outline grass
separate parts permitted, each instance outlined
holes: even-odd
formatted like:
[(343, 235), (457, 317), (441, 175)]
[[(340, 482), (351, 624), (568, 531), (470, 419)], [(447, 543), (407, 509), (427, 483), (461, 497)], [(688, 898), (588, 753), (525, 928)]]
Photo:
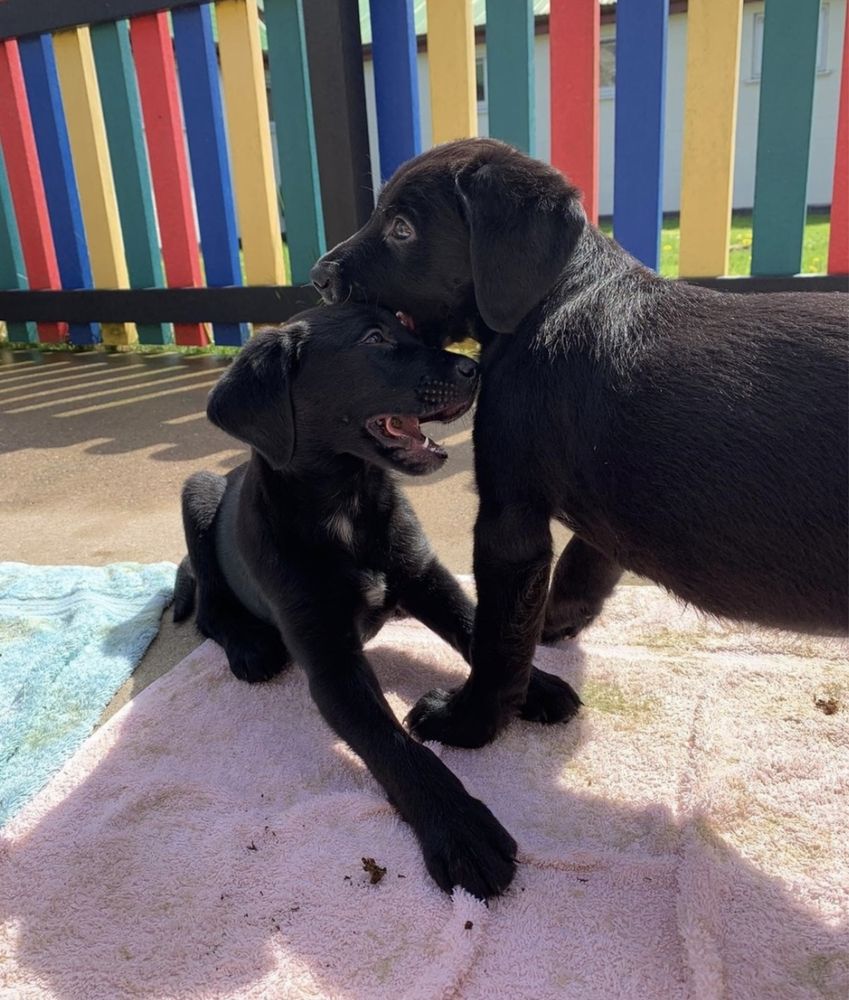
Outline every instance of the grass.
[[(806, 218), (801, 273), (807, 274), (824, 273), (826, 269), (830, 226), (830, 215), (826, 212), (809, 212)], [(730, 238), (728, 274), (738, 276), (749, 274), (751, 270), (752, 212), (735, 212), (732, 216)], [(680, 239), (680, 224), (678, 215), (670, 215), (664, 218), (661, 236), (661, 250), (660, 273), (668, 277), (677, 277)], [(599, 226), (607, 235), (612, 235), (612, 223), (608, 219)]]

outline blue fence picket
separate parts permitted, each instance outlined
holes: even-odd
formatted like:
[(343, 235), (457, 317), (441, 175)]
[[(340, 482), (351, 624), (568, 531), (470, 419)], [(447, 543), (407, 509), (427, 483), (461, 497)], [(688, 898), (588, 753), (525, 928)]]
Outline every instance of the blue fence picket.
[(416, 39), (413, 0), (370, 0), (373, 63), (379, 143), (381, 176), (384, 180), (393, 174), (399, 165), (421, 151)]
[[(64, 289), (92, 288), (93, 281), (76, 179), (63, 107), (51, 35), (41, 35), (19, 39), (19, 49), (57, 259), (61, 283)], [(90, 345), (100, 341), (100, 325), (96, 323), (69, 325), (69, 340), (76, 345)]]
[(616, 15), (616, 81), (614, 179), (614, 235), (618, 242), (646, 265), (654, 269), (658, 268), (662, 219), (662, 203), (664, 99), (667, 41), (667, 0), (618, 0)]
[[(172, 15), (176, 60), (191, 166), (206, 281), (209, 287), (242, 285), (234, 196), (231, 179), (210, 6), (174, 8)], [(214, 323), (213, 328), (215, 344), (222, 346), (241, 346), (250, 336), (249, 325)]]

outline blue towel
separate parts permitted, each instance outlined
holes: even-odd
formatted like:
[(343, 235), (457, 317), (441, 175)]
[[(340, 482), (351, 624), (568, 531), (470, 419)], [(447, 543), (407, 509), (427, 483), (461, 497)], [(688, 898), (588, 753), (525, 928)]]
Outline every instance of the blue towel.
[(170, 563), (148, 564), (121, 563), (100, 567), (70, 566), (36, 566), (0, 561), (0, 826), (37, 792), (92, 731), (106, 705), (133, 670), (158, 631), (160, 616), (172, 597), (176, 567)]

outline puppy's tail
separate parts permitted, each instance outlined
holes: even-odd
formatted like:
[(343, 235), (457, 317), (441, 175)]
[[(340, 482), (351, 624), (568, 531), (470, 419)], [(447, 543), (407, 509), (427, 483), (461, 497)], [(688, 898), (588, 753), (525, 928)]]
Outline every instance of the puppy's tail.
[(180, 563), (177, 571), (173, 604), (173, 620), (178, 623), (184, 621), (192, 614), (195, 604), (196, 581), (192, 569), (190, 560), (187, 554)]

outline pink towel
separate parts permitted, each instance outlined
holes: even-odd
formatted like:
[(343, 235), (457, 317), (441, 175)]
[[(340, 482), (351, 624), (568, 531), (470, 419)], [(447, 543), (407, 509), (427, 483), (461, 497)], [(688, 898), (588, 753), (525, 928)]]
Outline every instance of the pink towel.
[[(232, 678), (218, 647), (207, 642), (98, 731), (41, 794), (4, 829), (0, 857), (0, 997), (10, 998), (294, 998), (517, 1000), (719, 998), (802, 1000), (849, 997), (849, 720), (846, 645), (706, 621), (651, 587), (621, 587), (600, 621), (578, 642), (538, 653), (537, 663), (575, 683), (587, 704), (576, 722), (550, 728), (517, 722), (491, 746), (477, 752), (440, 748), (443, 758), (516, 836), (522, 862), (511, 891), (488, 907), (461, 892), (447, 898), (427, 878), (415, 840), (358, 760), (330, 734), (311, 702), (302, 673), (295, 668), (269, 684), (251, 687)], [(416, 623), (389, 625), (371, 646), (372, 659), (399, 715), (428, 687), (457, 683), (465, 669), (451, 650)], [(363, 857), (387, 871), (373, 885)]]

